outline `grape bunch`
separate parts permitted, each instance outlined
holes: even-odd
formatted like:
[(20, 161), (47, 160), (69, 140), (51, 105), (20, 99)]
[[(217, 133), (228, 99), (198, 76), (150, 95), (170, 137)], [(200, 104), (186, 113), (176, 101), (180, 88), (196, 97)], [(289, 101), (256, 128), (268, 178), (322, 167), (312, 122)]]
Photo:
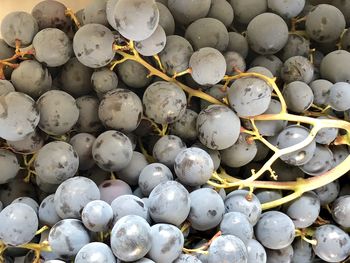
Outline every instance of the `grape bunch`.
[(30, 12), (18, 11), (7, 14), (3, 19), (0, 28), (0, 199), (0, 262), (13, 263), (123, 263), (281, 263), (348, 262), (350, 258), (350, 30), (349, 1), (330, 0), (89, 0), (83, 9), (74, 11), (57, 0), (42, 0)]

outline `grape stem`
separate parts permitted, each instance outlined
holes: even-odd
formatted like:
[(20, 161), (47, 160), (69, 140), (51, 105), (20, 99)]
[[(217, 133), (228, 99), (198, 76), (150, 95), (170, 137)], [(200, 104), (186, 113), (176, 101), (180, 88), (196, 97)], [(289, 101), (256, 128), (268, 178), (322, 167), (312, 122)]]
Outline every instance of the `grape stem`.
[(74, 23), (77, 28), (79, 29), (81, 26), (81, 25), (76, 15), (72, 9), (68, 8), (65, 11), (65, 15), (69, 17)]
[[(267, 181), (257, 181), (265, 172), (269, 172), (276, 180), (276, 176), (271, 167), (274, 162), (283, 155), (295, 152), (310, 144), (314, 139), (318, 131), (324, 128), (337, 128), (346, 131), (345, 135), (338, 136), (334, 142), (335, 145), (350, 145), (350, 123), (342, 120), (334, 119), (319, 119), (306, 116), (293, 115), (287, 112), (287, 106), (282, 94), (276, 83), (276, 78), (270, 78), (262, 74), (250, 72), (237, 72), (238, 74), (231, 76), (226, 76), (223, 78), (225, 89), (230, 82), (242, 78), (257, 78), (263, 80), (273, 89), (281, 104), (281, 111), (277, 114), (265, 114), (257, 116), (247, 116), (242, 118), (251, 121), (252, 126), (252, 130), (246, 130), (242, 128), (242, 131), (253, 136), (253, 139), (258, 139), (275, 153), (256, 173), (253, 169), (251, 177), (242, 180), (231, 176), (221, 170), (214, 173), (208, 184), (218, 188), (247, 188), (251, 189), (258, 188), (288, 190), (293, 192), (277, 200), (262, 204), (262, 209), (270, 209), (291, 201), (299, 197), (304, 193), (323, 186), (339, 178), (349, 170), (350, 166), (350, 155), (341, 163), (332, 169), (316, 177), (312, 177), (307, 179), (299, 179), (289, 182)], [(272, 121), (274, 120), (281, 120), (298, 123), (300, 125), (301, 123), (313, 126), (307, 138), (301, 142), (288, 148), (280, 149), (268, 142), (259, 132), (254, 121)], [(175, 83), (192, 97), (197, 97), (214, 104), (227, 105), (223, 102), (216, 99), (200, 90), (193, 89), (185, 85), (174, 78), (167, 75), (161, 70), (154, 67), (144, 60), (135, 49), (132, 40), (124, 46), (113, 45), (113, 47), (116, 53), (122, 57), (123, 61), (128, 60), (135, 61), (142, 65), (149, 71), (151, 76), (157, 76), (165, 81)], [(303, 21), (304, 17), (293, 22), (296, 23)], [(324, 114), (328, 108), (322, 109), (321, 114)], [(184, 72), (190, 73), (190, 68)]]

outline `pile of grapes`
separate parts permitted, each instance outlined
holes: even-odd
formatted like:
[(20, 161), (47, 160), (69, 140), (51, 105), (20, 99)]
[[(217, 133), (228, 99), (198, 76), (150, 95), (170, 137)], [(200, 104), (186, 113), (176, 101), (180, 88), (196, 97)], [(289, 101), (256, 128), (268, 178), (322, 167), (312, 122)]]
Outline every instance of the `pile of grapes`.
[(350, 28), (350, 1), (332, 0), (91, 0), (84, 9), (75, 12), (56, 0), (44, 0), (33, 7), (31, 13), (19, 11), (7, 14), (2, 20), (0, 46), (0, 262), (13, 263), (71, 263), (114, 263), (118, 262), (161, 263), (284, 263), (348, 262), (350, 255), (350, 121)]

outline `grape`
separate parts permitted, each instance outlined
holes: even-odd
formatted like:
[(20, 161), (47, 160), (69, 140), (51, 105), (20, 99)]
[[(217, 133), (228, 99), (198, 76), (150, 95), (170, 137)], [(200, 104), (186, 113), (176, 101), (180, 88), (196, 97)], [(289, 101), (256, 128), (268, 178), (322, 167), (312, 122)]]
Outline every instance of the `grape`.
[(4, 185), (1, 186), (0, 197), (0, 199), (4, 207), (5, 207), (10, 204), (15, 199), (22, 196), (25, 196), (33, 198), (37, 198), (37, 194), (34, 187), (33, 188), (33, 184), (29, 183), (25, 183), (22, 178), (20, 178), (16, 177), (8, 183)]
[[(217, 99), (220, 101), (224, 101), (222, 100), (227, 97), (227, 90), (225, 90), (223, 89), (223, 85), (219, 84), (217, 84), (205, 90), (204, 92)], [(213, 104), (205, 100), (200, 100), (201, 108), (202, 110), (206, 108), (210, 105)]]
[(0, 228), (0, 239), (7, 245), (14, 246), (18, 246), (29, 242), (34, 237), (38, 227), (38, 219), (36, 214), (34, 210), (29, 206), (25, 204), (21, 203), (14, 203), (5, 207), (0, 213), (0, 219), (1, 223)]
[(274, 76), (278, 77), (280, 76), (280, 72), (283, 65), (283, 62), (277, 57), (273, 55), (264, 55), (266, 56), (261, 56), (255, 57), (250, 66), (252, 67), (255, 66), (261, 66), (266, 68), (271, 71), (271, 72)]
[(188, 254), (182, 254), (174, 261), (172, 262), (175, 263), (201, 263), (203, 262), (199, 260), (199, 259), (192, 255)]
[(34, 210), (37, 215), (38, 213), (39, 206), (37, 202), (37, 200), (36, 202), (33, 198), (27, 197), (23, 196), (25, 197), (21, 197), (14, 199), (16, 200), (13, 200), (11, 204), (18, 203), (20, 203), (25, 204), (29, 206)]
[(192, 22), (204, 17), (208, 14), (211, 4), (211, 0), (194, 0), (189, 2), (185, 0), (168, 0), (168, 7), (169, 9), (173, 15), (177, 23), (184, 25), (188, 25)]
[(340, 197), (335, 200), (332, 206), (332, 214), (334, 221), (342, 227), (346, 228), (350, 227), (350, 217), (349, 219), (350, 212), (349, 214), (350, 208), (350, 195), (346, 195)]
[(163, 263), (172, 262), (180, 256), (184, 243), (184, 238), (182, 232), (176, 227), (172, 225), (166, 224), (156, 224), (151, 227), (151, 248), (148, 254), (150, 258), (158, 263)]
[(266, 263), (267, 257), (265, 249), (259, 242), (254, 239), (250, 239), (246, 245), (248, 253), (248, 259), (247, 263)]
[(166, 166), (160, 163), (152, 163), (143, 168), (139, 176), (138, 183), (140, 188), (142, 192), (145, 196), (149, 196), (149, 195), (154, 188), (160, 183), (173, 180), (173, 176), (171, 170)]
[(194, 111), (190, 109), (186, 109), (184, 113), (181, 118), (177, 121), (171, 124), (170, 127), (171, 134), (178, 136), (184, 139), (185, 140), (195, 140), (197, 137), (198, 133), (196, 128), (196, 124), (198, 115), (199, 114)]
[(235, 144), (230, 147), (225, 149), (220, 152), (221, 156), (221, 159), (224, 164), (230, 167), (241, 167), (247, 164), (253, 160), (257, 152), (257, 147), (254, 141), (250, 142), (248, 142), (248, 140), (249, 136), (245, 134), (240, 134), (239, 138), (238, 139), (235, 143)]
[(309, 85), (311, 88), (314, 94), (314, 104), (318, 106), (323, 106), (327, 104), (328, 96), (328, 95), (330, 88), (333, 84), (327, 80), (319, 79), (312, 81)]
[(0, 38), (0, 59), (3, 60), (1, 59), (6, 59), (12, 57), (15, 52), (15, 49), (9, 46), (4, 40)]
[(116, 5), (119, 0), (107, 0), (106, 3), (106, 18), (110, 26), (112, 26), (112, 28), (116, 29), (116, 22), (114, 17), (114, 13)]
[(332, 52), (331, 52), (324, 57), (321, 63), (320, 67), (320, 71), (322, 78), (326, 79), (334, 83), (339, 82), (350, 82), (350, 74), (348, 70), (347, 70), (350, 66), (350, 53), (344, 50), (337, 50)]
[[(102, 25), (98, 24), (88, 24), (83, 26), (78, 30), (74, 36), (73, 43), (73, 49), (76, 56), (79, 61), (86, 66), (93, 68), (98, 68), (102, 67), (106, 65), (112, 60), (114, 56), (114, 52), (112, 47), (114, 42), (114, 37), (111, 31), (106, 27)], [(119, 0), (118, 3), (123, 1)]]
[(314, 97), (313, 93), (311, 89), (308, 85), (303, 82), (299, 81), (293, 81), (286, 85), (284, 89), (283, 90), (282, 94), (286, 102), (288, 109), (294, 112), (299, 113), (305, 112), (306, 110), (310, 108), (313, 102)]
[(12, 140), (14, 141), (23, 139), (26, 136), (34, 131), (39, 122), (40, 117), (34, 101), (31, 97), (23, 93), (17, 92), (12, 92), (0, 97), (0, 137), (6, 140)]
[(67, 35), (62, 31), (58, 29), (54, 28), (47, 28), (38, 32), (35, 36), (33, 40), (33, 46), (35, 50), (35, 58), (40, 62), (45, 64), (50, 67), (55, 67), (60, 66), (66, 63), (70, 58), (72, 54), (72, 45)]
[(48, 183), (54, 184), (58, 184), (64, 181), (69, 178), (74, 176), (78, 169), (79, 163), (78, 155), (70, 144), (64, 142), (58, 141), (47, 143), (47, 144), (40, 149), (37, 154), (34, 164), (35, 171), (38, 177), (44, 181)]
[(128, 215), (136, 215), (145, 219), (146, 220), (150, 221), (149, 218), (149, 214), (148, 209), (144, 202), (139, 198), (133, 195), (122, 195), (113, 200), (112, 204), (111, 205), (113, 212), (113, 220), (114, 224), (120, 219)]
[(281, 76), (283, 80), (287, 83), (290, 83), (294, 81), (301, 81), (307, 83), (307, 84), (311, 82), (314, 74), (314, 68), (312, 64), (307, 58), (300, 56), (295, 56), (286, 60), (281, 70)]
[(292, 246), (290, 245), (283, 248), (276, 250), (267, 249), (266, 251), (267, 257), (267, 262), (270, 263), (278, 263), (282, 262), (287, 263), (291, 263), (293, 258), (294, 251)]
[(300, 197), (288, 203), (283, 207), (285, 212), (292, 220), (296, 228), (306, 228), (312, 225), (316, 220), (319, 215), (320, 211), (320, 201), (317, 195), (313, 192), (306, 192)]
[(118, 178), (133, 186), (137, 185), (138, 183), (139, 176), (144, 167), (148, 166), (148, 162), (143, 154), (138, 152), (134, 151), (131, 160), (127, 166), (121, 170), (118, 171)]
[(31, 13), (37, 22), (40, 30), (46, 28), (57, 28), (66, 32), (68, 31), (71, 26), (71, 19), (65, 15), (66, 7), (65, 5), (57, 1), (51, 0), (45, 0), (40, 2), (34, 6)]
[(219, 167), (221, 162), (221, 158), (220, 153), (218, 150), (215, 150), (208, 148), (199, 142), (196, 143), (191, 146), (194, 147), (202, 149), (207, 152), (210, 156), (214, 164), (214, 171), (216, 171)]
[(47, 91), (51, 90), (52, 81), (51, 76), (47, 69), (38, 62), (32, 60), (28, 60), (20, 63), (18, 67), (13, 71), (11, 77), (11, 81), (18, 92), (22, 92), (30, 96), (35, 99), (37, 98)]
[(217, 19), (223, 23), (226, 27), (228, 27), (232, 24), (234, 17), (234, 12), (232, 7), (227, 1), (217, 0), (212, 0), (210, 9), (209, 10), (209, 14), (208, 12), (207, 17), (209, 17)]
[(140, 259), (146, 255), (150, 251), (152, 238), (151, 232), (151, 228), (144, 218), (134, 215), (129, 215), (120, 219), (114, 226), (111, 233), (111, 247), (114, 254), (116, 256), (120, 259), (126, 261), (134, 261)]
[(342, 146), (338, 146), (336, 147), (332, 147), (330, 148), (333, 154), (334, 160), (333, 168), (334, 167), (335, 167), (341, 163), (348, 157), (349, 153), (347, 147)]
[(79, 132), (90, 133), (94, 133), (99, 131), (102, 130), (102, 124), (98, 116), (98, 113), (99, 101), (96, 97), (88, 95), (84, 96), (83, 96), (76, 99), (76, 103), (79, 110), (79, 117), (75, 125), (76, 130)]
[[(243, 35), (236, 32), (229, 32), (229, 41), (227, 49), (227, 51), (233, 51), (238, 53), (244, 58), (246, 58), (248, 54), (249, 48), (247, 40)], [(225, 1), (217, 0), (215, 1), (219, 2), (223, 2)]]
[(175, 159), (178, 154), (184, 149), (186, 149), (186, 146), (182, 140), (178, 137), (174, 135), (165, 135), (160, 138), (155, 144), (153, 148), (153, 157), (159, 162), (168, 166), (169, 167), (173, 167), (175, 163)]
[(91, 80), (92, 86), (96, 92), (96, 93), (100, 94), (104, 94), (111, 90), (116, 89), (118, 85), (118, 78), (117, 74), (113, 71), (107, 68), (102, 68), (102, 69), (95, 71), (91, 76)]
[(273, 54), (279, 51), (284, 47), (288, 40), (288, 27), (284, 21), (281, 17), (272, 13), (263, 13), (253, 18), (249, 23), (247, 29), (248, 42), (251, 49), (260, 54), (263, 55)]
[(298, 0), (296, 1), (292, 0), (288, 0), (283, 2), (276, 0), (268, 0), (268, 8), (285, 18), (289, 18), (289, 19), (297, 16), (303, 9), (305, 5), (305, 0)]
[(103, 243), (97, 242), (92, 242), (82, 247), (78, 252), (75, 258), (74, 262), (77, 263), (93, 263), (97, 262), (112, 263), (116, 263), (116, 260), (110, 248), (110, 247)]
[(277, 200), (281, 198), (282, 198), (282, 193), (280, 190), (260, 189), (259, 191), (259, 189), (255, 191), (255, 194), (256, 196), (262, 204), (265, 203)]
[(93, 0), (89, 2), (89, 3), (83, 10), (82, 20), (84, 25), (93, 23), (100, 24), (107, 26), (108, 24), (106, 10), (106, 4), (107, 0)]
[(130, 186), (121, 180), (107, 180), (105, 181), (99, 185), (100, 195), (102, 200), (110, 204), (111, 204), (113, 200), (122, 195), (132, 194), (132, 190), (131, 190)]
[(337, 197), (340, 191), (340, 188), (339, 181), (336, 180), (321, 187), (314, 190), (314, 191), (317, 195), (320, 201), (321, 205), (325, 205), (329, 204), (334, 201)]
[(15, 90), (15, 88), (14, 88), (12, 83), (10, 81), (4, 80), (0, 80), (0, 96), (6, 95), (11, 92), (14, 92)]
[(92, 146), (96, 138), (92, 135), (87, 133), (80, 133), (75, 135), (70, 139), (70, 143), (77, 154), (79, 159), (79, 169), (82, 170), (87, 170), (93, 167), (94, 166), (94, 162), (92, 156)]
[(118, 0), (115, 6), (114, 13), (115, 25), (116, 25), (115, 29), (124, 37), (131, 40), (138, 41), (144, 40), (151, 36), (157, 28), (159, 21), (159, 11), (156, 4), (154, 0)]
[(314, 176), (320, 175), (328, 171), (333, 168), (334, 161), (333, 160), (333, 155), (331, 151), (328, 147), (320, 145), (316, 145), (316, 147), (315, 151), (311, 160), (310, 160), (305, 164), (299, 167), (305, 173)]
[(247, 70), (247, 72), (249, 72), (261, 74), (266, 76), (267, 77), (272, 78), (274, 77), (270, 70), (267, 69), (267, 68), (259, 66), (255, 66), (257, 67), (252, 67)]
[[(240, 121), (236, 114), (226, 106), (216, 105), (210, 105), (205, 109), (200, 112), (197, 119), (197, 127), (199, 140), (207, 147), (211, 149), (216, 149), (220, 150), (225, 149), (233, 145), (237, 140), (239, 135), (240, 129)], [(225, 125), (230, 122), (229, 126)]]
[(248, 77), (246, 78), (241, 78), (233, 82), (228, 92), (228, 97), (230, 105), (237, 113), (241, 117), (251, 116), (255, 116), (259, 115), (263, 113), (268, 109), (271, 99), (271, 89), (267, 83), (263, 80), (258, 78), (252, 77)]
[(160, 26), (158, 25), (156, 29), (151, 36), (144, 40), (139, 41), (135, 42), (135, 48), (141, 55), (146, 56), (152, 56), (156, 55), (163, 50), (166, 44), (166, 35), (164, 29)]
[(61, 72), (60, 81), (62, 85), (62, 89), (70, 94), (75, 97), (77, 97), (89, 94), (92, 90), (91, 85), (92, 69), (87, 67), (80, 63), (78, 59), (74, 57), (69, 60), (63, 67)]
[(56, 135), (62, 135), (70, 130), (76, 123), (78, 119), (79, 115), (79, 110), (73, 97), (67, 93), (63, 91), (56, 90), (52, 90), (44, 93), (37, 101), (37, 107), (40, 113), (40, 120), (39, 125), (40, 129), (49, 134)]
[(331, 5), (325, 4), (320, 4), (310, 11), (306, 18), (305, 27), (307, 33), (309, 37), (317, 42), (323, 43), (337, 40), (345, 28), (346, 23), (343, 15), (340, 10), (335, 7)]
[(258, 241), (265, 247), (271, 249), (279, 249), (284, 248), (292, 243), (294, 239), (295, 235), (295, 227), (292, 220), (285, 214), (281, 212), (277, 211), (269, 211), (262, 214), (260, 218), (255, 227), (255, 235)]
[(220, 224), (220, 231), (221, 231), (223, 235), (231, 235), (235, 236), (239, 238), (247, 245), (249, 242), (253, 237), (253, 227), (249, 221), (249, 219), (246, 215), (239, 212), (230, 212), (225, 214)]
[(183, 150), (179, 152), (175, 159), (174, 169), (177, 176), (182, 183), (191, 186), (199, 186), (205, 184), (211, 177), (214, 170), (214, 165), (212, 160), (209, 154), (203, 150), (195, 147), (191, 147)]
[(1, 170), (0, 181), (0, 185), (8, 182), (15, 178), (20, 169), (20, 166), (17, 159), (16, 155), (10, 151), (5, 149), (0, 149), (0, 164)]
[(224, 52), (224, 56), (226, 61), (227, 68), (226, 66), (226, 74), (229, 75), (235, 75), (237, 71), (238, 70), (242, 72), (244, 72), (246, 68), (246, 64), (244, 59), (243, 58), (239, 53), (233, 51), (229, 51), (225, 53)]
[(188, 191), (179, 183), (174, 181), (167, 181), (159, 184), (153, 189), (149, 196), (149, 209), (151, 217), (155, 222), (170, 223), (168, 224), (180, 225), (186, 219), (189, 214), (190, 210), (190, 199)]
[(283, 48), (280, 53), (280, 56), (283, 61), (285, 61), (291, 57), (296, 56), (302, 56), (307, 58), (309, 56), (310, 44), (309, 40), (308, 40), (301, 36), (297, 34), (290, 34), (288, 38), (288, 40), (286, 44)]
[(74, 219), (63, 219), (54, 225), (50, 230), (48, 238), (48, 241), (51, 247), (53, 253), (57, 254), (60, 258), (67, 259), (71, 259), (75, 257), (79, 250), (90, 242), (89, 234), (80, 220)]
[(217, 192), (209, 188), (201, 188), (190, 193), (191, 209), (188, 218), (192, 228), (196, 230), (203, 231), (209, 230), (214, 228), (219, 225), (223, 217), (225, 210), (223, 199), (221, 197)]
[(124, 62), (117, 66), (118, 75), (119, 77), (122, 81), (124, 83), (128, 86), (132, 88), (142, 88), (148, 86), (151, 82), (152, 78), (147, 77), (149, 73), (147, 69), (137, 62), (130, 60), (128, 60)]
[(189, 64), (191, 71), (191, 76), (193, 77), (194, 81), (201, 85), (212, 85), (216, 84), (224, 77), (226, 70), (226, 62), (224, 56), (217, 50), (213, 48), (209, 47), (204, 47), (193, 53), (190, 59)]
[(240, 23), (244, 24), (248, 24), (253, 18), (260, 14), (264, 13), (267, 9), (267, 2), (266, 0), (260, 1), (262, 0), (247, 0), (243, 1), (237, 0), (230, 0), (230, 4), (232, 5), (235, 15), (235, 19)]
[(132, 158), (132, 147), (131, 142), (126, 135), (122, 133), (117, 131), (110, 130), (104, 132), (98, 136), (93, 145), (92, 150), (92, 154), (95, 161), (98, 166), (102, 169), (108, 171), (115, 171), (120, 170), (124, 168), (128, 165)]
[(298, 178), (304, 178), (304, 174), (302, 170), (299, 167), (290, 165), (280, 159), (278, 159), (272, 164), (272, 168), (276, 173), (278, 176), (278, 181), (294, 181)]
[(259, 141), (256, 141), (255, 143), (257, 147), (257, 152), (253, 160), (254, 161), (261, 161), (265, 159), (269, 153), (270, 150), (266, 145)]
[(77, 219), (81, 217), (81, 212), (85, 206), (91, 201), (100, 199), (100, 193), (98, 188), (92, 180), (85, 177), (75, 176), (77, 177), (70, 178), (61, 183), (57, 189), (55, 193), (54, 199), (55, 207), (57, 213), (62, 219), (69, 218), (77, 218)]
[(350, 109), (350, 102), (349, 104), (350, 96), (349, 90), (350, 88), (350, 84), (346, 82), (338, 82), (336, 83), (330, 87), (328, 98), (328, 102), (330, 106), (334, 109), (338, 111), (344, 111)]
[(158, 2), (156, 2), (157, 7), (159, 11), (159, 26), (161, 26), (164, 30), (167, 36), (174, 35), (175, 31), (175, 21), (173, 16), (166, 5), (162, 3)]
[(313, 245), (313, 249), (316, 255), (322, 259), (328, 262), (338, 262), (342, 261), (349, 256), (350, 252), (350, 238), (348, 234), (336, 226), (334, 225), (326, 224), (318, 227), (314, 233), (313, 238), (317, 241), (317, 245)]
[(232, 262), (243, 263), (247, 262), (248, 255), (247, 250), (243, 242), (239, 238), (232, 235), (223, 235), (213, 240), (208, 250), (209, 254), (208, 259), (208, 263), (220, 262), (221, 263), (227, 263)]
[(129, 90), (125, 89), (115, 89), (106, 93), (100, 103), (98, 111), (99, 117), (104, 126), (114, 129), (126, 132), (131, 132), (136, 129), (140, 122), (142, 117), (143, 109), (142, 103), (140, 99), (136, 94)]
[(106, 231), (111, 226), (113, 219), (113, 211), (111, 206), (107, 203), (101, 200), (93, 200), (95, 201), (91, 201), (85, 205), (82, 211), (81, 215), (82, 221), (85, 227), (91, 231), (95, 232)]
[(9, 46), (14, 47), (16, 46), (16, 40), (20, 40), (20, 46), (26, 46), (30, 45), (34, 37), (38, 31), (38, 25), (36, 21), (33, 16), (28, 13), (21, 11), (15, 11), (17, 12), (12, 12), (8, 14), (2, 19), (1, 26), (1, 34), (4, 40)]
[(7, 143), (12, 149), (14, 151), (18, 153), (27, 154), (33, 153), (38, 151), (44, 144), (44, 139), (42, 134), (36, 129), (31, 133), (30, 133), (23, 138), (24, 139), (13, 141), (9, 141), (8, 139)]
[(250, 223), (254, 226), (258, 221), (261, 214), (262, 208), (261, 210), (261, 205), (257, 197), (253, 194), (251, 196), (251, 201), (247, 201), (247, 196), (249, 192), (245, 190), (236, 190), (228, 194), (225, 200), (224, 205), (225, 203), (226, 212), (239, 212), (244, 214), (249, 217), (248, 218)]
[(294, 263), (312, 263), (314, 258), (314, 253), (313, 253), (311, 244), (310, 244), (305, 241), (301, 239), (295, 239), (295, 240), (292, 245), (293, 245), (293, 257), (291, 262)]
[(156, 263), (154, 261), (147, 258), (142, 258), (139, 260), (133, 262), (135, 263)]
[(176, 35), (171, 35), (166, 37), (166, 43), (165, 47), (162, 52), (161, 51), (159, 55), (162, 63), (168, 75), (173, 75), (180, 72), (186, 70), (189, 66), (190, 57), (191, 57), (193, 53), (193, 49), (190, 43), (184, 38), (180, 36)]
[[(287, 148), (295, 145), (305, 140), (309, 134), (310, 130), (302, 126), (294, 125), (290, 125), (285, 128), (277, 137), (277, 147), (281, 149)], [(305, 164), (311, 160), (316, 149), (316, 143), (314, 139), (311, 143), (298, 150), (291, 153), (282, 155), (280, 158), (289, 165), (293, 165), (297, 166)]]
[(229, 41), (229, 37), (228, 32), (225, 25), (219, 20), (209, 17), (205, 17), (207, 18), (202, 18), (195, 21), (188, 26), (185, 33), (185, 37), (192, 45), (195, 50), (198, 50), (202, 48), (209, 47), (214, 48), (220, 51), (225, 51), (228, 45)]
[[(276, 135), (284, 129), (286, 125), (286, 121), (281, 120), (273, 121), (257, 121), (259, 120), (255, 121), (255, 124), (258, 129), (260, 134), (264, 136), (274, 136)], [(278, 100), (272, 99), (271, 99), (270, 103), (267, 109), (264, 113), (265, 114), (277, 114), (281, 112), (281, 104)]]
[(162, 81), (158, 81), (148, 86), (144, 93), (142, 100), (145, 108), (145, 114), (154, 121), (159, 124), (163, 124), (172, 123), (176, 121), (181, 118), (185, 111), (187, 103), (186, 96), (183, 90), (175, 84), (173, 83)]
[(50, 194), (52, 195), (48, 195), (41, 203), (39, 207), (38, 215), (40, 223), (44, 225), (52, 226), (54, 225), (61, 220), (61, 219), (57, 213), (55, 208), (54, 199), (54, 194)]

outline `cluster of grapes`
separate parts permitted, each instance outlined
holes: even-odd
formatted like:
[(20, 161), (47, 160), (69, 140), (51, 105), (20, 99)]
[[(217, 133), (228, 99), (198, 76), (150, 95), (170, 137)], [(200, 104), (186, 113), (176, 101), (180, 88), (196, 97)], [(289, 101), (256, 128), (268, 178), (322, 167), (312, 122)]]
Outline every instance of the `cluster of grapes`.
[(350, 257), (350, 177), (347, 173), (350, 168), (350, 34), (350, 1), (336, 0), (93, 0), (83, 9), (76, 13), (55, 0), (44, 0), (35, 6), (31, 13), (13, 12), (4, 17), (1, 25), (0, 60), (0, 261), (8, 263), (47, 262), (106, 263), (127, 262), (150, 263), (288, 263), (345, 262)]

